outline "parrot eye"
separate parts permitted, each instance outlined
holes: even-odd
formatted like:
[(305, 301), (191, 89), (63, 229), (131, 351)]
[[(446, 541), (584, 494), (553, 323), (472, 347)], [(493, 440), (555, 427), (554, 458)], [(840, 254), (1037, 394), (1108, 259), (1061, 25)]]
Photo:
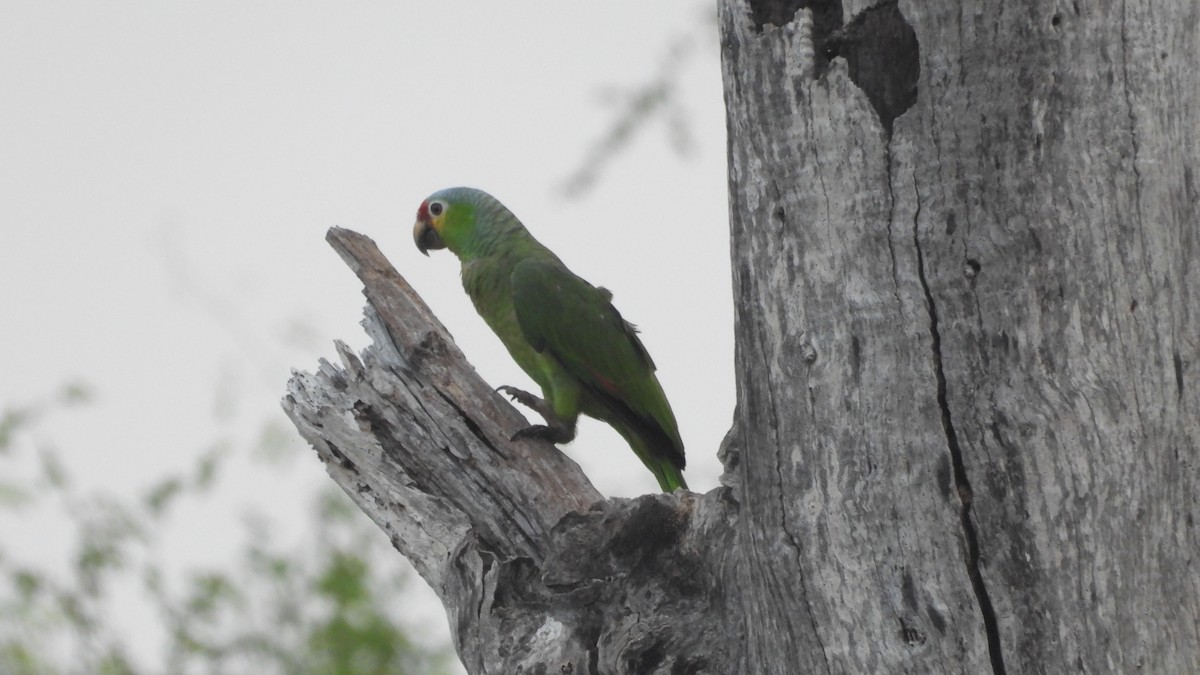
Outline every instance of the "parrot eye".
[(445, 208), (445, 204), (440, 201), (434, 201), (429, 204), (428, 208), (429, 212), (432, 216), (440, 216), (444, 212)]

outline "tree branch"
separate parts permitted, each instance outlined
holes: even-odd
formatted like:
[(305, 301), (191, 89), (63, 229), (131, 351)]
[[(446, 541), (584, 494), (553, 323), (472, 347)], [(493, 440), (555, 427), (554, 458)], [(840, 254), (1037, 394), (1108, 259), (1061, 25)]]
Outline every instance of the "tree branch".
[(443, 326), (368, 237), (344, 229), (332, 228), (326, 238), (361, 280), (368, 302), (364, 326), (374, 342), (359, 358), (343, 343), (336, 344), (341, 367), (322, 360), (317, 373), (296, 373), (289, 384), (283, 408), (326, 465), (331, 476), (391, 537), (393, 542), (444, 599), (446, 570), (452, 553), (466, 545), (482, 547), (502, 559), (525, 557), (541, 563), (548, 531), (566, 512), (583, 510), (601, 497), (574, 462), (549, 443), (531, 440), (512, 442), (508, 438), (526, 422), (506, 401), (475, 373)]
[(364, 325), (374, 343), (359, 357), (338, 342), (339, 366), (322, 361), (316, 373), (295, 373), (282, 405), (304, 437), (314, 446), (334, 480), (390, 535), (395, 548), (408, 557), (445, 603), (459, 654), (471, 673), (673, 673), (734, 672), (736, 655), (722, 638), (740, 622), (726, 610), (735, 511), (724, 488), (702, 496), (683, 492), (604, 501), (573, 462), (547, 442), (507, 440), (525, 422), (510, 405), (474, 372), (441, 324), (367, 237), (334, 227), (327, 239), (364, 283), (368, 303)]

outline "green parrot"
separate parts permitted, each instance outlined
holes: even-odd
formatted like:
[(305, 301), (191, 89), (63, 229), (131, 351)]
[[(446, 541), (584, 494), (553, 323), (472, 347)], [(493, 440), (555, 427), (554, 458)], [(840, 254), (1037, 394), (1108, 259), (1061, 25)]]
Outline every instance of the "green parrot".
[(507, 385), (498, 389), (541, 415), (547, 424), (522, 428), (512, 438), (535, 437), (562, 444), (574, 439), (579, 413), (605, 421), (624, 437), (640, 460), (652, 471), (664, 492), (687, 487), (682, 474), (685, 464), (684, 450), (673, 412), (655, 375), (655, 366), (637, 336), (635, 327), (624, 320), (611, 303), (611, 293), (576, 276), (551, 251), (537, 241), (507, 208), (484, 191), (459, 187), (436, 192), (420, 204), (413, 234), (418, 251), (447, 248), (460, 258), (462, 282), (478, 313), (496, 334), (520, 367), (541, 387), (543, 399)]

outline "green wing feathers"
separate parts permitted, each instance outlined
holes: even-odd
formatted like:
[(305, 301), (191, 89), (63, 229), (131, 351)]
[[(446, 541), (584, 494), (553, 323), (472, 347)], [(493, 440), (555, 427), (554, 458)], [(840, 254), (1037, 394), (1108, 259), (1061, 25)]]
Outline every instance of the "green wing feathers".
[(512, 271), (513, 304), (518, 323), (525, 338), (536, 351), (552, 356), (574, 378), (578, 380), (585, 394), (583, 412), (607, 422), (625, 437), (641, 460), (655, 475), (664, 491), (686, 486), (681, 473), (685, 465), (683, 446), (672, 410), (654, 373), (655, 366), (639, 340), (634, 327), (625, 321), (610, 302), (611, 294), (590, 284), (572, 273), (556, 260), (527, 260), (517, 264)]

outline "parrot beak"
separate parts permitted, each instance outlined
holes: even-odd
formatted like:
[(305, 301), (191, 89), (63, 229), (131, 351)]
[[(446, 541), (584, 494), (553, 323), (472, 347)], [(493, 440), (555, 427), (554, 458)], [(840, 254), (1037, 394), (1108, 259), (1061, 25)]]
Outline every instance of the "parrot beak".
[(417, 220), (414, 226), (413, 235), (415, 244), (418, 250), (423, 254), (428, 256), (428, 250), (445, 249), (445, 245), (437, 232), (427, 220)]

